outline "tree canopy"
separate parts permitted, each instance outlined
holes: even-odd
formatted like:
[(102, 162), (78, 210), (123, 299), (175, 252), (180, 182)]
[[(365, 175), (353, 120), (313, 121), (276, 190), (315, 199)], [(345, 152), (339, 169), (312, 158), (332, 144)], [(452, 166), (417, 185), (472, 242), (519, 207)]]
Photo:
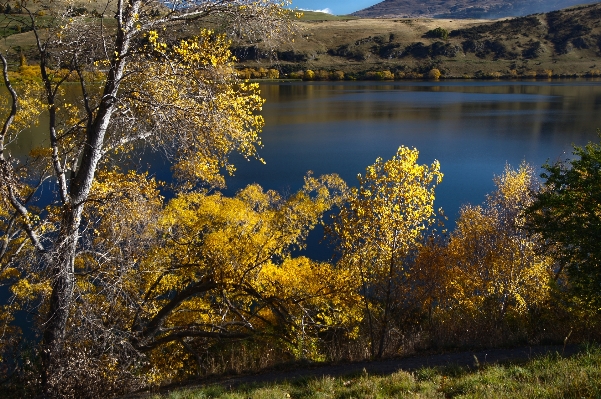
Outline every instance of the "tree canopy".
[(590, 143), (582, 147), (575, 146), (573, 154), (577, 158), (544, 165), (545, 172), (541, 175), (544, 180), (543, 189), (537, 194), (534, 202), (528, 209), (529, 220), (528, 227), (532, 232), (538, 233), (545, 239), (545, 251), (554, 255), (560, 261), (560, 268), (557, 272), (558, 278), (562, 278), (563, 269), (567, 274), (569, 287), (581, 304), (591, 308), (597, 312), (601, 312), (601, 143)]
[(444, 306), (455, 309), (456, 316), (477, 321), (483, 325), (480, 331), (472, 331), (472, 335), (481, 333), (490, 335), (494, 327), (502, 325), (506, 320), (523, 318), (545, 305), (550, 296), (550, 280), (552, 276), (553, 258), (540, 252), (541, 244), (539, 235), (530, 235), (524, 228), (526, 221), (525, 209), (533, 203), (538, 184), (533, 167), (523, 163), (516, 171), (507, 165), (503, 174), (494, 178), (497, 189), (488, 196), (484, 205), (466, 205), (461, 208), (455, 229), (450, 236), (450, 241), (446, 250), (448, 267), (445, 286), (447, 291), (443, 297), (448, 301)]

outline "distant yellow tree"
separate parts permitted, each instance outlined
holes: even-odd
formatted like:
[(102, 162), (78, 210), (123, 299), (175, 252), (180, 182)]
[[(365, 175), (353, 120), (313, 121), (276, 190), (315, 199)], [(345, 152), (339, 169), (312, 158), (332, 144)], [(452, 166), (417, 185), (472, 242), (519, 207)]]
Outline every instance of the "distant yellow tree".
[(257, 71), (259, 74), (261, 79), (262, 78), (267, 78), (269, 73), (268, 69), (267, 69), (263, 67), (259, 67)]
[(441, 77), (441, 73), (439, 69), (433, 68), (428, 73), (428, 75), (429, 79), (436, 80), (437, 80)]
[(280, 75), (280, 72), (276, 69), (269, 69), (267, 73), (267, 77), (270, 79), (278, 79)]

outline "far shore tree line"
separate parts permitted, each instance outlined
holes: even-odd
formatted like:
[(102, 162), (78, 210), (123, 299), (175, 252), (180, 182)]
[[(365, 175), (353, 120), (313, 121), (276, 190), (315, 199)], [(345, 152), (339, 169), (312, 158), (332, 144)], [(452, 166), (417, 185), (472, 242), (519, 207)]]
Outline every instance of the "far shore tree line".
[(465, 74), (458, 76), (445, 75), (439, 68), (432, 68), (424, 70), (409, 71), (401, 70), (393, 71), (389, 70), (354, 72), (345, 72), (341, 70), (310, 69), (294, 71), (287, 73), (281, 73), (276, 67), (268, 68), (261, 67), (255, 68), (245, 67), (236, 71), (241, 79), (291, 79), (307, 81), (328, 81), (361, 80), (391, 81), (398, 80), (418, 80), (461, 79), (541, 79), (574, 78), (584, 77), (589, 78), (601, 77), (601, 70), (592, 69), (583, 74), (556, 74), (551, 69), (529, 70), (520, 73), (516, 70), (484, 72), (480, 70), (473, 74)]
[[(329, 81), (362, 80), (388, 81), (403, 80), (430, 80), (453, 79), (545, 79), (586, 77), (591, 78), (601, 77), (601, 70), (592, 69), (585, 74), (578, 74), (560, 75), (554, 74), (552, 70), (531, 70), (520, 73), (516, 70), (510, 70), (503, 72), (477, 72), (473, 75), (466, 74), (459, 76), (446, 76), (437, 68), (431, 68), (424, 72), (410, 71), (397, 71), (393, 72), (389, 70), (377, 71), (367, 71), (356, 73), (346, 73), (340, 70), (326, 70), (322, 69), (314, 70), (309, 69), (286, 73), (282, 73), (276, 68), (266, 68), (262, 67), (254, 68), (246, 67), (241, 69), (236, 69), (236, 74), (239, 79), (246, 80), (285, 80), (290, 79), (308, 81)], [(34, 79), (41, 78), (38, 65), (27, 65), (27, 61), (21, 52), (19, 65), (11, 75), (17, 78)], [(66, 81), (71, 82), (77, 82), (77, 75), (65, 69), (63, 73), (67, 76)], [(101, 81), (104, 76), (97, 70), (91, 78)]]
[[(214, 374), (258, 369), (292, 361), (330, 361), (376, 359), (427, 350), (488, 346), (599, 340), (601, 319), (601, 143), (575, 148), (575, 158), (547, 165), (540, 181), (531, 165), (523, 164), (493, 178), (497, 188), (479, 205), (464, 205), (452, 231), (445, 231), (443, 211), (434, 209), (435, 191), (443, 178), (443, 165), (418, 163), (419, 150), (401, 146), (390, 160), (376, 159), (350, 188), (337, 174), (315, 176), (308, 172), (299, 191), (283, 194), (252, 184), (230, 196), (223, 193), (228, 175), (236, 170), (229, 157), (233, 153), (260, 160), (263, 103), (258, 84), (238, 75), (231, 50), (231, 36), (253, 41), (293, 32), (288, 12), (278, 0), (215, 0), (174, 2), (169, 10), (162, 1), (124, 0), (93, 13), (78, 15), (72, 5), (47, 2), (44, 29), (37, 26), (38, 14), (29, 12), (29, 27), (36, 39), (35, 67), (19, 52), (0, 53), (2, 76), (7, 92), (0, 102), (0, 397), (74, 398), (110, 397)], [(310, 232), (321, 224), (335, 254), (327, 263), (300, 254)], [(169, 185), (154, 178), (141, 160), (143, 151), (158, 151), (173, 172)], [(48, 123), (34, 132), (42, 136), (27, 155), (13, 156), (14, 145), (45, 113)], [(205, 19), (219, 22), (228, 35), (207, 29), (177, 40), (165, 33)], [(20, 74), (8, 73), (9, 62), (20, 65)], [(104, 26), (106, 9), (117, 27)]]

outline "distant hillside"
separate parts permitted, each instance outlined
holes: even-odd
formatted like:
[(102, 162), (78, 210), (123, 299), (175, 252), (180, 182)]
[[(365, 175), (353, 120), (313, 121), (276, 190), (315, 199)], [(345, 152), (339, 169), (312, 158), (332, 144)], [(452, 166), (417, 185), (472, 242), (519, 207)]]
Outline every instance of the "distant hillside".
[(494, 19), (511, 16), (522, 16), (530, 14), (547, 12), (583, 4), (595, 3), (597, 1), (585, 0), (385, 0), (351, 15), (364, 18), (413, 18), (417, 17), (440, 18), (457, 18)]
[(282, 75), (297, 76), (297, 72), (310, 70), (316, 72), (316, 79), (326, 79), (328, 74), (336, 78), (369, 78), (369, 72), (387, 71), (386, 77), (419, 77), (436, 68), (445, 77), (467, 77), (484, 78), (507, 77), (553, 77), (597, 76), (601, 75), (601, 3), (547, 13), (493, 21), (485, 20), (416, 18), (396, 19), (362, 19), (319, 20), (315, 14), (313, 20), (297, 22), (300, 34), (294, 41), (282, 43), (274, 49), (255, 44), (236, 43), (233, 50), (239, 61), (238, 68), (265, 68), (278, 69)]

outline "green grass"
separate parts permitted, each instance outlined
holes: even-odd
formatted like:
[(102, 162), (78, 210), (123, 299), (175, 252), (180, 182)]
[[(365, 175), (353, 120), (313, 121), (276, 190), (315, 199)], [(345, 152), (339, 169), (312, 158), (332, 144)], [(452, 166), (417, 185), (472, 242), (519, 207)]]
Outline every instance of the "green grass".
[(355, 375), (337, 378), (327, 377), (275, 384), (244, 386), (234, 390), (227, 390), (219, 386), (214, 386), (193, 390), (180, 390), (164, 395), (154, 395), (151, 399), (280, 399), (284, 398), (313, 399), (344, 399), (429, 398), (601, 398), (601, 347), (586, 347), (579, 355), (565, 359), (555, 355), (532, 360), (526, 363), (486, 366), (479, 370), (469, 370), (461, 367), (429, 368), (421, 369), (411, 373), (402, 371), (387, 376)]

